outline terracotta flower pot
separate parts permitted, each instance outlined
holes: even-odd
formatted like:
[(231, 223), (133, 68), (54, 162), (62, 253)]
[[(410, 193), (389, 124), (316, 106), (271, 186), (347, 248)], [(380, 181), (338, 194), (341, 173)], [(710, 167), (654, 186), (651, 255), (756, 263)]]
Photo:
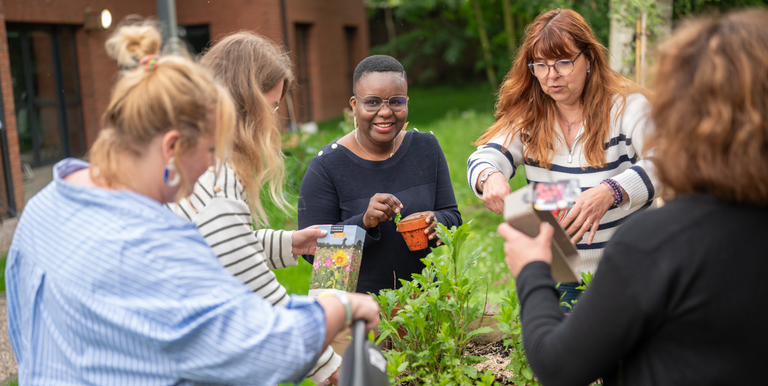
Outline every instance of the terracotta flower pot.
[(422, 250), (428, 247), (428, 237), (424, 232), (428, 225), (426, 221), (427, 217), (426, 215), (402, 220), (397, 224), (397, 231), (401, 233), (410, 251), (415, 251)]

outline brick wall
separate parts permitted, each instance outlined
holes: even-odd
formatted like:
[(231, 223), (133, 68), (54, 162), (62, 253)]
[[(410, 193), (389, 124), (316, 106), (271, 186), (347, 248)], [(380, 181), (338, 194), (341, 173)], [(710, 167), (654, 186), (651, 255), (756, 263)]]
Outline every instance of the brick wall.
[[(12, 92), (5, 22), (55, 24), (67, 24), (76, 26), (75, 35), (84, 129), (88, 147), (94, 142), (100, 128), (101, 115), (107, 106), (112, 86), (117, 78), (119, 69), (115, 62), (107, 57), (103, 43), (119, 21), (129, 14), (151, 16), (156, 14), (156, 0), (0, 0), (0, 71), (11, 159), (17, 202), (20, 206), (22, 187), (19, 159), (13, 96)], [(368, 53), (368, 24), (363, 0), (340, 0), (328, 1), (306, 0), (285, 0), (290, 49), (295, 49), (295, 23), (311, 24), (309, 54), (312, 115), (315, 120), (322, 120), (338, 116), (349, 103), (348, 51), (344, 27), (354, 27), (357, 31), (354, 50), (354, 64), (363, 59)], [(177, 20), (180, 25), (208, 25), (212, 40), (236, 31), (252, 30), (279, 42), (283, 42), (283, 25), (281, 11), (281, 0), (176, 0)], [(108, 8), (113, 15), (113, 27), (106, 31), (87, 31), (83, 28), (86, 6), (97, 12)], [(281, 113), (287, 114), (287, 108), (280, 108)]]
[[(19, 152), (18, 137), (16, 129), (16, 120), (12, 85), (11, 78), (10, 65), (6, 31), (5, 26), (5, 15), (3, 5), (3, 1), (0, 1), (0, 81), (5, 119), (3, 123), (5, 129), (8, 142), (9, 158), (13, 184), (13, 192), (15, 197), (16, 209), (20, 210), (23, 203), (23, 185)], [(5, 195), (5, 187), (3, 185), (2, 194)], [(3, 178), (2, 184), (5, 185), (5, 179)], [(4, 173), (1, 168), (0, 174)]]

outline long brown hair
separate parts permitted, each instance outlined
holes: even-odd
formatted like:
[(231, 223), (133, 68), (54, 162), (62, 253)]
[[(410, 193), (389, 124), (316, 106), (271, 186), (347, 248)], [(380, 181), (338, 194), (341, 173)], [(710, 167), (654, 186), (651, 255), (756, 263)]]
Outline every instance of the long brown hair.
[[(548, 168), (553, 157), (553, 151), (556, 147), (555, 138), (555, 127), (557, 113), (555, 101), (542, 90), (538, 80), (531, 73), (528, 67), (536, 55), (552, 59), (573, 58), (580, 52), (590, 64), (590, 73), (587, 78), (581, 99), (584, 105), (585, 157), (591, 167), (601, 167), (606, 164), (604, 144), (609, 138), (611, 106), (615, 102), (619, 103), (619, 114), (623, 109), (629, 91), (643, 91), (641, 87), (632, 83), (610, 68), (607, 59), (608, 51), (597, 39), (593, 31), (581, 15), (569, 9), (557, 9), (539, 15), (526, 29), (526, 37), (511, 68), (499, 89), (496, 110), (495, 123), (484, 132), (474, 145), (487, 144), (495, 136), (506, 134), (507, 138), (519, 134), (525, 145), (524, 156)], [(620, 97), (614, 101), (615, 96)]]
[(282, 48), (270, 40), (251, 32), (239, 32), (223, 38), (202, 56), (200, 64), (213, 72), (215, 77), (228, 88), (237, 108), (237, 125), (232, 137), (232, 152), (229, 158), (237, 176), (244, 187), (251, 213), (259, 224), (267, 225), (266, 213), (261, 203), (259, 194), (262, 185), (266, 183), (271, 200), (284, 211), (288, 211), (289, 205), (283, 195), (283, 182), (285, 173), (284, 156), (282, 152), (281, 127), (277, 115), (262, 94), (283, 83), (283, 96), (292, 85), (294, 79), (289, 56)]
[(661, 48), (656, 70), (655, 93), (651, 100), (653, 107), (651, 117), (657, 127), (648, 140), (654, 150), (650, 158), (657, 166), (659, 180), (677, 194), (703, 193), (712, 195), (726, 201), (768, 206), (768, 71), (768, 10), (750, 10), (730, 14), (720, 18), (707, 18), (696, 20), (681, 28)]
[[(110, 101), (103, 118), (104, 127), (90, 150), (90, 159), (93, 166), (90, 170), (91, 178), (108, 186), (125, 183), (120, 163), (122, 154), (141, 158), (152, 140), (172, 129), (180, 130), (179, 146), (175, 150), (174, 164), (184, 186), (188, 186), (188, 178), (179, 164), (179, 156), (192, 149), (201, 136), (216, 132), (217, 155), (223, 155), (235, 120), (234, 106), (225, 88), (218, 84), (209, 72), (185, 57), (169, 55), (157, 58), (157, 67), (151, 64), (125, 71), (114, 87)], [(140, 57), (157, 54), (160, 48), (160, 35), (151, 24), (140, 23), (135, 25), (126, 25), (119, 27), (106, 43), (107, 52), (124, 68), (137, 67)], [(189, 193), (180, 188), (177, 199)], [(216, 125), (211, 128), (210, 121), (215, 121)]]

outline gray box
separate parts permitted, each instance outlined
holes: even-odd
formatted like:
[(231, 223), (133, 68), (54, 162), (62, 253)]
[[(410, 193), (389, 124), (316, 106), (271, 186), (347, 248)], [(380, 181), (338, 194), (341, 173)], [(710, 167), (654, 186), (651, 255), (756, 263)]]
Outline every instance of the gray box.
[(538, 236), (541, 222), (545, 221), (553, 225), (554, 231), (551, 245), (552, 255), (551, 274), (555, 282), (564, 283), (581, 282), (580, 257), (578, 250), (550, 211), (538, 211), (533, 207), (534, 189), (534, 183), (519, 189), (504, 198), (504, 220), (514, 228), (524, 233), (530, 237)]

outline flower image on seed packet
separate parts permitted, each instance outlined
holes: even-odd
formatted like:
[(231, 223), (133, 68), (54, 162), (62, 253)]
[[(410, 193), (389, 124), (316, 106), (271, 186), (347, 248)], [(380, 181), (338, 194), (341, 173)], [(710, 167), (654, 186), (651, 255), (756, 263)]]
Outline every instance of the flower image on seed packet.
[(581, 192), (579, 185), (577, 180), (565, 180), (567, 181), (547, 182), (541, 182), (535, 183), (533, 201), (534, 205), (534, 209), (541, 211), (566, 211), (574, 205), (575, 199)]
[(313, 296), (327, 289), (335, 289), (350, 292), (355, 292), (357, 285), (364, 241), (366, 233), (362, 228), (352, 225), (321, 225), (320, 229), (327, 230), (326, 236), (318, 238), (316, 250), (314, 256), (313, 268), (310, 283), (309, 295)]

